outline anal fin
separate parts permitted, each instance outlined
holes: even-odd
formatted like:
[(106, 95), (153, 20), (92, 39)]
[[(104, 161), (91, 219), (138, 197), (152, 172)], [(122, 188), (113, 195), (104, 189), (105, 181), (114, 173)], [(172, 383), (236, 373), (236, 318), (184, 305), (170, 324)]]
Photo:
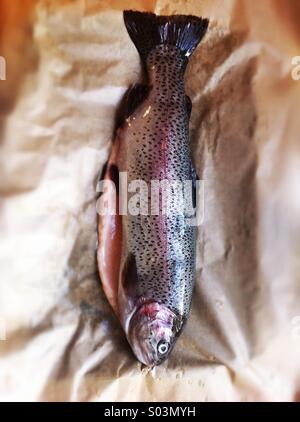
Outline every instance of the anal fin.
[(192, 109), (192, 102), (189, 96), (186, 95), (186, 106), (188, 117), (189, 118), (190, 118)]
[(151, 88), (147, 85), (143, 84), (135, 84), (129, 88), (125, 94), (120, 104), (119, 108), (117, 112), (117, 116), (116, 120), (117, 122), (117, 126), (120, 127), (124, 122), (137, 108), (147, 97)]

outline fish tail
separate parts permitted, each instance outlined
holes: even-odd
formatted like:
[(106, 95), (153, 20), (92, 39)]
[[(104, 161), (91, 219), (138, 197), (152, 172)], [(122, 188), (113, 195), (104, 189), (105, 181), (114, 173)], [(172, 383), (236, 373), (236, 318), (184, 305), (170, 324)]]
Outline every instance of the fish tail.
[(144, 63), (145, 63), (149, 54), (156, 46), (164, 44), (174, 46), (180, 50), (184, 56), (189, 57), (197, 46), (205, 34), (209, 23), (208, 19), (189, 15), (157, 16), (153, 13), (133, 11), (123, 11), (124, 20), (128, 33), (136, 47)]

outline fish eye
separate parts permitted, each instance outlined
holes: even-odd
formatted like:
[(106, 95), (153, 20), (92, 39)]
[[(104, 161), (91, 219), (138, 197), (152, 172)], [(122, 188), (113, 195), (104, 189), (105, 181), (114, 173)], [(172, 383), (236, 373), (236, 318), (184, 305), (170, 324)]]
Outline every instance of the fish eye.
[(160, 355), (162, 355), (166, 354), (169, 348), (169, 343), (165, 341), (161, 341), (158, 343), (157, 350)]

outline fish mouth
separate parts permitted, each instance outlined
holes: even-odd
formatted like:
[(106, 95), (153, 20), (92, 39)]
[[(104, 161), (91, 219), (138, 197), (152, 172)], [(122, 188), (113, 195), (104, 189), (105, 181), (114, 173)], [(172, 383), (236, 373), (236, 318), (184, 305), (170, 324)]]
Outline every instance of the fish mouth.
[[(144, 301), (137, 307), (130, 320), (127, 338), (133, 352), (140, 362), (149, 367), (153, 367), (162, 363), (167, 357), (173, 346), (176, 334), (176, 325), (177, 315), (165, 305), (153, 300), (147, 300), (149, 301)], [(157, 347), (160, 342), (165, 342), (169, 345), (169, 349), (164, 356), (159, 355)]]

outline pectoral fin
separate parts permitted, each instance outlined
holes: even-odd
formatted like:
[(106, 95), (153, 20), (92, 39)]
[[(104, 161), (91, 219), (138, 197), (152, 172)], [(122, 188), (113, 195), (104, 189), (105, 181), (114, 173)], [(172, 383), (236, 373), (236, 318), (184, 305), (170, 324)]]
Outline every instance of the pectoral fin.
[(99, 273), (104, 291), (110, 304), (117, 315), (118, 311), (118, 304), (117, 300), (118, 294), (118, 285), (120, 268), (120, 264), (122, 237), (122, 222), (118, 207), (119, 201), (119, 189), (118, 185), (119, 181), (119, 174), (118, 167), (113, 163), (109, 161), (104, 171), (102, 180), (106, 181), (113, 182), (115, 189), (108, 189), (99, 197), (97, 204), (97, 210), (104, 210), (103, 202), (106, 201), (111, 204), (115, 203), (114, 213), (102, 213), (98, 214), (98, 245), (97, 256)]
[(136, 260), (134, 254), (130, 253), (127, 258), (124, 265), (122, 272), (122, 283), (124, 291), (128, 291), (126, 292), (131, 296), (132, 296), (134, 292), (138, 282), (138, 273), (137, 269)]

